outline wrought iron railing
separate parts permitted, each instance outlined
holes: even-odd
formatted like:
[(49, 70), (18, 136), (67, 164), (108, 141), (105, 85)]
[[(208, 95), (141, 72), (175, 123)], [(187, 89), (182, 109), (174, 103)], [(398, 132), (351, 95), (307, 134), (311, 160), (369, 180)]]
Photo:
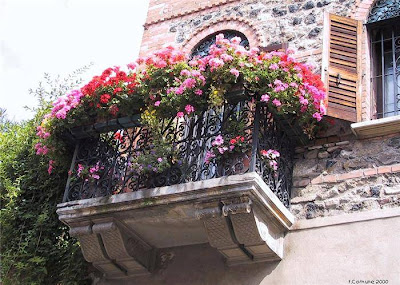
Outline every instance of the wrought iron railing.
[[(130, 167), (131, 158), (150, 150), (152, 146), (152, 140), (151, 133), (145, 128), (139, 125), (137, 118), (126, 118), (76, 129), (73, 133), (78, 138), (64, 197), (64, 201), (77, 200), (105, 196), (117, 193), (135, 191), (150, 188), (203, 180), (224, 176), (249, 172), (257, 172), (285, 206), (289, 208), (290, 192), (292, 182), (293, 160), (293, 139), (289, 138), (284, 124), (269, 112), (267, 106), (250, 100), (226, 103), (222, 108), (204, 111), (199, 115), (188, 118), (164, 120), (160, 122), (164, 135), (168, 136), (177, 150), (178, 162), (169, 169), (160, 174), (148, 175), (140, 175)], [(214, 162), (206, 163), (205, 159), (206, 153), (215, 137), (220, 134), (225, 135), (233, 123), (240, 123), (250, 147), (247, 152)], [(279, 166), (277, 171), (273, 171), (262, 158), (260, 154), (260, 149), (274, 149), (280, 151)], [(78, 165), (92, 166), (97, 164), (99, 169), (97, 179), (89, 180), (77, 177)], [(114, 135), (118, 132), (120, 137), (117, 141)]]

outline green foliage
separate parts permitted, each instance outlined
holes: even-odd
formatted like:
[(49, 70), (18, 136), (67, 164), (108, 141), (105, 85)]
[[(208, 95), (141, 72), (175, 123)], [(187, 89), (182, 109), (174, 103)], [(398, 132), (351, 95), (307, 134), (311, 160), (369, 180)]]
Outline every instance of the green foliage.
[[(0, 217), (1, 231), (0, 243), (2, 284), (88, 284), (87, 275), (88, 277), (87, 266), (83, 258), (77, 241), (69, 236), (67, 227), (60, 222), (56, 213), (56, 205), (61, 202), (67, 177), (67, 169), (68, 161), (66, 157), (59, 159), (65, 163), (60, 163), (50, 176), (47, 172), (48, 165), (45, 159), (35, 154), (34, 146), (37, 141), (35, 126), (39, 123), (36, 118), (28, 122), (14, 123), (7, 120), (3, 116), (0, 122), (0, 191), (1, 213)], [(37, 109), (38, 118), (48, 103), (41, 97), (41, 108)], [(51, 92), (58, 92), (54, 88)]]

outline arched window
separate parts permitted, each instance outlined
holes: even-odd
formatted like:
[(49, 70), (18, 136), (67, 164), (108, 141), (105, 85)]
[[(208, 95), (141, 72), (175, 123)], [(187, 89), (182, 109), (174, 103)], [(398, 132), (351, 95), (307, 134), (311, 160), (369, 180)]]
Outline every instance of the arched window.
[(371, 48), (372, 82), (376, 101), (377, 118), (390, 117), (388, 116), (400, 115), (400, 0), (381, 0), (376, 2), (372, 8), (368, 19), (367, 26), (369, 31)]
[(231, 30), (225, 30), (223, 31), (219, 31), (213, 34), (208, 36), (201, 41), (192, 49), (191, 56), (192, 57), (198, 56), (201, 57), (208, 55), (211, 45), (215, 44), (216, 39), (216, 35), (220, 34), (222, 33), (226, 39), (231, 39), (235, 37), (239, 37), (243, 40), (239, 44), (245, 47), (249, 47), (249, 42), (245, 35), (237, 31)]

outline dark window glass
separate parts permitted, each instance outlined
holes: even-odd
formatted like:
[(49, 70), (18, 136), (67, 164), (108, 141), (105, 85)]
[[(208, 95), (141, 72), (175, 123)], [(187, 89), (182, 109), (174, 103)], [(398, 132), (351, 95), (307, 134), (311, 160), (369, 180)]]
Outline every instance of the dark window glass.
[(377, 99), (377, 108), (378, 118), (400, 115), (400, 16), (389, 21), (380, 21), (380, 22), (370, 26), (372, 54), (373, 75), (372, 79), (375, 95)]

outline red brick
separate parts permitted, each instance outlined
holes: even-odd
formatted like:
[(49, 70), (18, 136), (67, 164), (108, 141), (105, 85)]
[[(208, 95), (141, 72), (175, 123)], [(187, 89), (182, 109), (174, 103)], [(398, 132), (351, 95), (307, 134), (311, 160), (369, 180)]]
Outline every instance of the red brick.
[(400, 172), (400, 164), (396, 164), (391, 166), (391, 171), (394, 172)]
[(364, 175), (366, 176), (370, 176), (377, 175), (378, 171), (377, 173), (377, 168), (367, 168), (369, 169), (364, 169)]
[(363, 177), (364, 175), (363, 170), (355, 170), (357, 171), (352, 171), (347, 173), (341, 174), (337, 174), (337, 181), (341, 181), (349, 179)]
[(378, 168), (378, 174), (390, 173), (392, 171), (392, 167), (390, 166), (381, 166), (379, 167)]
[(333, 183), (337, 182), (337, 175), (335, 174), (333, 175), (327, 175), (323, 177), (323, 181), (327, 183)]
[(314, 184), (321, 184), (323, 183), (323, 179), (321, 174), (320, 176), (318, 176), (311, 180), (311, 183)]

